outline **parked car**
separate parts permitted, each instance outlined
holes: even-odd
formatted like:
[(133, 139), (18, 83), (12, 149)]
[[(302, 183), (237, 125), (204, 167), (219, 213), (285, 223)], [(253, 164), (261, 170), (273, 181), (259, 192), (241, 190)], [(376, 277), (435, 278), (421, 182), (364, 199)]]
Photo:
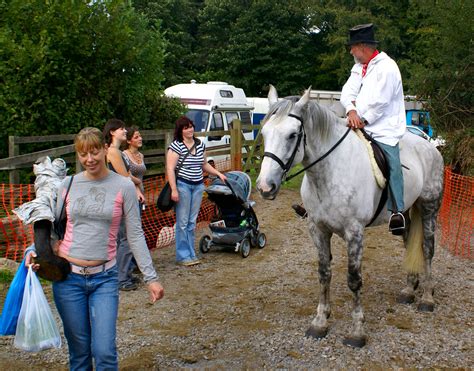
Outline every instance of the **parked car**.
[(407, 131), (411, 131), (410, 132), (423, 138), (434, 144), (437, 148), (441, 147), (445, 145), (445, 140), (442, 138), (438, 136), (437, 138), (433, 138), (428, 135), (428, 134), (418, 127), (417, 126), (407, 125)]

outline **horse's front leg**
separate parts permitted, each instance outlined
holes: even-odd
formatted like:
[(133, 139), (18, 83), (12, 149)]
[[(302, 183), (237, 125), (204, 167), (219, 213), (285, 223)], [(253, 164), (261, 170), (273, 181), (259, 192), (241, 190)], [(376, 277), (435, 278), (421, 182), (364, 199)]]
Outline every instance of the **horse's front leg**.
[(364, 322), (364, 316), (361, 301), (361, 295), (362, 279), (361, 270), (363, 251), (363, 230), (362, 227), (359, 231), (352, 233), (352, 237), (348, 240), (348, 285), (353, 294), (353, 309), (352, 314), (353, 326), (351, 334), (343, 340), (343, 344), (359, 348), (365, 346), (366, 342), (366, 337), (363, 324)]
[(332, 257), (331, 252), (330, 241), (332, 233), (322, 231), (313, 224), (310, 224), (310, 234), (318, 250), (319, 266), (318, 272), (319, 270), (320, 293), (316, 316), (311, 323), (310, 327), (306, 332), (306, 336), (310, 336), (319, 339), (325, 337), (328, 332), (328, 319), (330, 316), (331, 311), (330, 306), (330, 284), (332, 276), (331, 265)]

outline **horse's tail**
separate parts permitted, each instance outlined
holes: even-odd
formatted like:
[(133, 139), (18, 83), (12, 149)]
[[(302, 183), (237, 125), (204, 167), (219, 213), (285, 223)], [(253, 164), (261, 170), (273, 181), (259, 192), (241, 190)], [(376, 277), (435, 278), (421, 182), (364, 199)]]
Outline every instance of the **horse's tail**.
[(423, 237), (422, 219), (418, 207), (414, 204), (410, 211), (410, 217), (411, 221), (406, 242), (406, 252), (403, 266), (407, 273), (423, 273), (424, 271)]

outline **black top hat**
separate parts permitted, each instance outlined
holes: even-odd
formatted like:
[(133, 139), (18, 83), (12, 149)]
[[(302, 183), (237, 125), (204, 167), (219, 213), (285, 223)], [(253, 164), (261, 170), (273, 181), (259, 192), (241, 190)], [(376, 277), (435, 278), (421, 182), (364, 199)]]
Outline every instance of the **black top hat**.
[(374, 28), (372, 23), (364, 24), (358, 25), (354, 27), (349, 30), (349, 42), (345, 45), (349, 46), (360, 43), (372, 44), (376, 44), (379, 42), (374, 39)]

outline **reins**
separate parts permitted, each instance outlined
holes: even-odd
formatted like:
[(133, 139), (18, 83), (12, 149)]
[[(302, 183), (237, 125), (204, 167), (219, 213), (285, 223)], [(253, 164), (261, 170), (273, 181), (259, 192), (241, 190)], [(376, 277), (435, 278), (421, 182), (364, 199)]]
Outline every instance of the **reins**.
[(349, 133), (351, 129), (352, 128), (348, 128), (346, 132), (344, 134), (326, 153), (310, 164), (297, 172), (287, 177), (284, 181), (288, 181), (298, 175), (315, 165), (317, 163), (321, 161), (328, 156), (331, 152), (335, 150), (340, 143), (344, 140)]

